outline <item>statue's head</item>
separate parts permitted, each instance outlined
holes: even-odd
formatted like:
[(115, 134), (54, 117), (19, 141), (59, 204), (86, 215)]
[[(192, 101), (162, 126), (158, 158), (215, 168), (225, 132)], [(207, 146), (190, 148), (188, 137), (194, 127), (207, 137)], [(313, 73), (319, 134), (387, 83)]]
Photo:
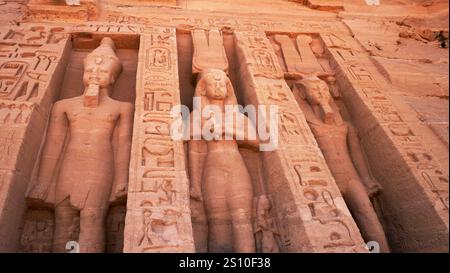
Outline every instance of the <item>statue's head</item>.
[(266, 212), (270, 210), (271, 208), (271, 203), (269, 198), (265, 195), (261, 195), (258, 199), (258, 210), (262, 211), (266, 211)]
[(83, 81), (85, 86), (92, 85), (97, 85), (101, 88), (108, 88), (113, 85), (116, 80), (121, 72), (122, 68), (121, 62), (115, 53), (115, 46), (113, 41), (110, 37), (106, 37), (101, 40), (100, 46), (95, 49), (85, 58), (84, 63), (84, 70)]
[(231, 84), (229, 79), (224, 71), (217, 69), (207, 69), (200, 74), (199, 77), (198, 87), (201, 87), (201, 96), (205, 96), (209, 99), (214, 99), (223, 100), (228, 97), (228, 84)]
[(335, 114), (331, 105), (333, 99), (330, 93), (330, 90), (326, 82), (315, 76), (305, 78), (296, 83), (301, 96), (304, 99), (312, 106), (319, 106), (321, 113), (321, 117), (324, 122), (330, 124), (334, 122)]
[(330, 94), (329, 88), (326, 82), (317, 77), (309, 77), (301, 80), (297, 83), (301, 86), (301, 91), (302, 91), (309, 104), (314, 105), (320, 105), (325, 103), (329, 103), (332, 98)]
[(200, 73), (195, 91), (195, 96), (199, 96), (208, 100), (224, 100), (226, 104), (237, 104), (237, 100), (230, 80), (225, 72), (219, 69), (206, 69)]
[(147, 210), (144, 210), (143, 214), (145, 218), (147, 218), (151, 216), (152, 215), (152, 211), (149, 209), (145, 209)]

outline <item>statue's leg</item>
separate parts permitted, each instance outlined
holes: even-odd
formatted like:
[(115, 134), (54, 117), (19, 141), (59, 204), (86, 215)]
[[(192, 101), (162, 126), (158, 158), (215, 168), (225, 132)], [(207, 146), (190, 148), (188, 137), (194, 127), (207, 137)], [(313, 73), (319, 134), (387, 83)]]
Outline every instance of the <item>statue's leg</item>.
[(205, 204), (206, 213), (208, 221), (208, 252), (215, 253), (225, 253), (233, 251), (233, 236), (231, 228), (231, 222), (225, 198), (216, 198), (212, 199), (204, 198)]
[(230, 212), (232, 223), (234, 242), (234, 251), (238, 253), (255, 253), (256, 251), (255, 241), (253, 229), (252, 216), (252, 207), (253, 199), (251, 191), (249, 194), (245, 194), (238, 196), (234, 196), (231, 198), (231, 202), (229, 202)]
[(79, 236), (80, 252), (97, 253), (105, 252), (106, 230), (106, 215), (109, 208), (84, 208), (80, 213), (80, 234)]
[(207, 219), (204, 207), (203, 201), (192, 199), (190, 200), (192, 223), (194, 240), (195, 244), (196, 252), (203, 253), (208, 252), (208, 226)]
[(72, 233), (76, 228), (77, 223), (75, 223), (75, 220), (78, 215), (78, 210), (74, 209), (70, 204), (69, 199), (65, 199), (55, 207), (55, 227), (53, 239), (53, 253), (61, 253), (68, 252), (66, 249), (66, 244), (73, 239), (72, 237)]
[(380, 246), (380, 252), (390, 252), (389, 247), (383, 228), (381, 224), (365, 189), (362, 183), (357, 180), (351, 180), (348, 185), (344, 194), (344, 198), (365, 240), (370, 241), (376, 241)]

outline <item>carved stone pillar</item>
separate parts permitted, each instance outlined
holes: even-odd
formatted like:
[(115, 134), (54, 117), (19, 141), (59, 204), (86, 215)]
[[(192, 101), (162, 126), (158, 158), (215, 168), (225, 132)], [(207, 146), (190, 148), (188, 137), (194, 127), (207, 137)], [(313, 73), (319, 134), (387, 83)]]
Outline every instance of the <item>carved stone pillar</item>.
[(46, 126), (50, 109), (62, 80), (68, 54), (67, 49), (70, 42), (67, 38), (63, 28), (57, 28), (41, 24), (23, 24), (19, 27), (0, 29), (1, 38), (0, 59), (0, 239), (0, 252), (12, 252), (17, 251), (18, 247), (22, 217), (26, 207), (25, 196), (32, 174)]
[(182, 141), (173, 141), (170, 134), (170, 127), (173, 120), (170, 115), (172, 106), (180, 104), (177, 56), (176, 33), (174, 28), (152, 28), (149, 32), (141, 35), (140, 39), (139, 60), (137, 76), (137, 89), (135, 109), (135, 118), (131, 159), (124, 241), (124, 252), (194, 252), (194, 246), (189, 205), (189, 189), (185, 166), (185, 159)]
[(345, 204), (312, 133), (307, 124), (303, 114), (283, 77), (283, 72), (277, 60), (269, 41), (263, 32), (235, 32), (235, 39), (237, 47), (237, 57), (240, 62), (238, 74), (245, 104), (262, 105), (278, 105), (278, 124), (279, 136), (278, 147), (275, 151), (263, 152), (263, 168), (268, 190), (272, 197), (277, 218), (281, 228), (280, 233), (283, 245), (283, 251), (288, 252), (366, 252), (364, 244), (358, 229)]

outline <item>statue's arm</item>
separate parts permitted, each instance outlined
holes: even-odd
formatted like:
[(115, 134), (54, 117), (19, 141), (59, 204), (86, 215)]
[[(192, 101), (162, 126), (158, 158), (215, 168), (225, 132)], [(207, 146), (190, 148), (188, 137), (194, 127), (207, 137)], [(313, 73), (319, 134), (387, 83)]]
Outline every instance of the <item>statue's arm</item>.
[(194, 110), (190, 113), (189, 118), (189, 139), (184, 141), (197, 140), (201, 140), (202, 138), (202, 129), (203, 121), (201, 115), (201, 111), (197, 110)]
[(244, 136), (244, 140), (238, 140), (238, 144), (246, 148), (248, 148), (252, 150), (259, 151), (260, 145), (259, 137), (258, 136), (257, 131), (253, 123), (247, 116), (243, 115), (244, 119), (243, 128), (241, 127), (236, 128), (236, 136), (235, 134), (236, 138), (238, 133)]
[(369, 170), (363, 153), (358, 134), (356, 130), (352, 125), (348, 125), (349, 130), (348, 133), (348, 143), (351, 157), (355, 167), (357, 170), (370, 196), (371, 196), (377, 193), (381, 190), (381, 185), (378, 184), (372, 177)]
[(127, 193), (127, 189), (129, 170), (129, 165), (131, 149), (132, 137), (133, 120), (134, 108), (131, 103), (123, 103), (121, 106), (119, 121), (117, 129), (117, 151), (115, 156), (114, 189), (114, 195), (111, 199), (116, 200), (125, 197)]
[(319, 123), (320, 123), (320, 121), (316, 116), (310, 105), (306, 100), (301, 94), (300, 90), (298, 88), (294, 88), (293, 91), (294, 96), (297, 102), (305, 117), (305, 118), (308, 122)]
[(305, 102), (307, 101), (302, 101), (299, 105), (305, 117), (305, 118), (308, 123), (319, 124), (324, 123), (319, 119), (321, 118), (317, 117), (309, 103)]
[(198, 200), (202, 200), (201, 187), (201, 183), (204, 165), (205, 159), (207, 154), (206, 149), (206, 144), (204, 140), (191, 140), (188, 144), (189, 169), (190, 187), (190, 194), (191, 198)]
[(49, 191), (53, 176), (63, 148), (67, 132), (68, 122), (65, 112), (65, 105), (61, 102), (56, 102), (53, 107), (50, 118), (49, 125), (45, 142), (40, 163), (37, 181), (33, 188), (30, 192), (28, 196), (30, 199), (45, 200)]
[[(190, 133), (188, 144), (188, 154), (189, 164), (188, 168), (189, 172), (190, 190), (190, 195), (192, 199), (198, 200), (202, 200), (201, 183), (205, 159), (207, 154), (207, 150), (206, 143), (202, 138), (201, 131), (201, 127), (202, 123), (201, 118), (198, 114), (199, 120), (194, 120), (194, 112), (198, 110), (193, 110), (190, 115), (189, 123)], [(194, 123), (199, 123), (199, 130), (194, 130)]]

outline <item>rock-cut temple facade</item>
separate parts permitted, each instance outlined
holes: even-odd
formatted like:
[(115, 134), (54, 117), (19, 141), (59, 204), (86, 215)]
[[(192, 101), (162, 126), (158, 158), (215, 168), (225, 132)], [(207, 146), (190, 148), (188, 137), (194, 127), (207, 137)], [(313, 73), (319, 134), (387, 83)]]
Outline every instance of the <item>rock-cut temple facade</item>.
[(269, 1), (171, 0), (17, 0), (0, 2), (0, 252), (68, 252), (74, 249), (81, 252), (242, 252), (259, 253), (394, 252), (449, 252), (449, 104), (448, 0), (273, 0)]

